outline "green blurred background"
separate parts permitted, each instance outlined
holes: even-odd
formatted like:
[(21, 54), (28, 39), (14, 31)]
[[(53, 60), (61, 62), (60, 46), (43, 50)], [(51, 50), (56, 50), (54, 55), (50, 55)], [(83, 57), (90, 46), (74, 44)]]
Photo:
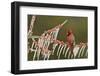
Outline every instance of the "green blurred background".
[[(67, 18), (68, 22), (65, 24), (64, 25), (60, 30), (58, 34), (58, 35), (57, 39), (62, 41), (66, 42), (66, 36), (68, 29), (72, 29), (73, 32), (75, 36), (76, 45), (77, 44), (81, 42), (89, 42), (87, 41), (88, 37), (87, 39), (88, 35), (88, 18), (86, 17), (79, 17), (75, 16), (77, 17), (73, 16), (55, 16), (41, 15), (36, 15), (36, 19), (34, 25), (33, 31), (33, 35), (37, 35), (40, 36), (43, 32), (52, 28), (53, 28), (59, 24), (63, 23)], [(28, 15), (28, 28), (29, 30), (29, 26), (31, 21), (32, 15)]]

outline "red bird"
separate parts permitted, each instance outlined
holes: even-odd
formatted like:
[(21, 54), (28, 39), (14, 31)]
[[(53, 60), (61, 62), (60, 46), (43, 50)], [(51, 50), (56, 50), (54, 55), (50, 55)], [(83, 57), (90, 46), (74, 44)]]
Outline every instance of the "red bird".
[(67, 33), (67, 43), (69, 47), (73, 47), (75, 44), (75, 37), (71, 29), (69, 29)]

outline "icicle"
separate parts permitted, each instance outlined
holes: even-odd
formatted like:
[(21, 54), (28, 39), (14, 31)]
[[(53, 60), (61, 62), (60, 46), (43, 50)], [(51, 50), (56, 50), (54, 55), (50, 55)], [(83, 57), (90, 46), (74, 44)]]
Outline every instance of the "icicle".
[(60, 57), (61, 53), (64, 46), (63, 44), (58, 55), (58, 60)]
[(44, 55), (44, 60), (46, 60), (46, 55)]
[(57, 51), (57, 56), (58, 56), (60, 48), (61, 48), (61, 44), (60, 43)]
[(80, 48), (78, 45), (76, 45), (73, 50), (74, 55), (74, 59), (75, 58)]
[(31, 47), (32, 50), (35, 43), (34, 42), (34, 40)]
[(34, 24), (36, 18), (37, 17), (33, 16), (32, 17), (29, 29), (28, 33), (28, 37), (31, 37), (32, 35), (32, 31)]
[(47, 58), (48, 61), (51, 54), (51, 51), (48, 51)]
[(35, 44), (35, 48), (36, 48), (34, 51), (33, 61), (34, 59), (35, 61), (36, 54), (38, 49), (37, 44)]
[(33, 58), (34, 61), (36, 56), (37, 51), (35, 51)]
[(83, 56), (86, 46), (84, 45), (82, 52), (80, 56)]
[(66, 56), (70, 47), (68, 47), (65, 53), (65, 59), (66, 57)]
[(81, 53), (84, 46), (82, 46), (79, 52), (78, 57), (79, 58)]
[(66, 50), (67, 45), (65, 44), (63, 52), (64, 55), (65, 52), (65, 48)]
[(69, 51), (68, 55), (68, 59), (70, 59), (71, 51)]
[(51, 54), (49, 54), (47, 58), (48, 61)]
[(54, 53), (55, 49), (58, 44), (54, 44), (53, 47), (52, 56)]
[(37, 60), (39, 60), (40, 55), (41, 51), (40, 47), (37, 52)]
[(87, 49), (85, 56), (87, 57), (88, 55), (88, 51)]

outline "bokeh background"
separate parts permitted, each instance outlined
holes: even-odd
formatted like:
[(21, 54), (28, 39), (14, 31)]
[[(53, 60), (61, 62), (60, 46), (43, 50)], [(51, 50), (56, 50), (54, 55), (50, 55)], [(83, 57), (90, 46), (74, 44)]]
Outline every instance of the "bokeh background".
[[(65, 24), (63, 26), (60, 30), (58, 34), (58, 35), (57, 39), (62, 41), (66, 42), (66, 37), (68, 29), (72, 29), (73, 33), (74, 33), (75, 37), (76, 44), (79, 44), (81, 42), (88, 42), (87, 38), (88, 36), (88, 17), (84, 17), (70, 16), (55, 16), (41, 15), (36, 15), (36, 19), (34, 25), (33, 31), (33, 35), (36, 35), (40, 36), (43, 32), (52, 28), (53, 28), (59, 24), (63, 23), (67, 18), (68, 22)], [(29, 30), (29, 26), (31, 21), (32, 15), (28, 15), (28, 28)]]

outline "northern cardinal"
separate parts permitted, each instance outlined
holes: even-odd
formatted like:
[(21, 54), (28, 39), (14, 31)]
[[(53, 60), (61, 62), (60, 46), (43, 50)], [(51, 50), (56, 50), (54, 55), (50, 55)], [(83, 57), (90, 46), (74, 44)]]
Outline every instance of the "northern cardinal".
[(67, 43), (69, 47), (73, 47), (75, 44), (75, 37), (71, 29), (69, 29), (67, 33)]

